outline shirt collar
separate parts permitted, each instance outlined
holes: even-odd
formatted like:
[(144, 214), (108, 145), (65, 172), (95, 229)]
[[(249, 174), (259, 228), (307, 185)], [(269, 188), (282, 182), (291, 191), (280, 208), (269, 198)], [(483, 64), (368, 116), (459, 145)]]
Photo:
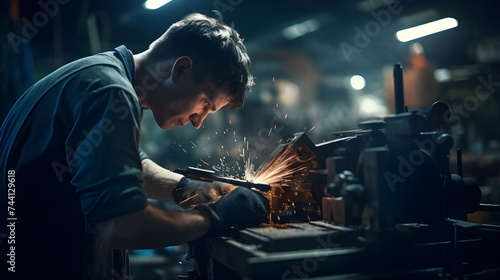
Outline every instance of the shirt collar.
[(134, 84), (135, 72), (135, 66), (133, 56), (131, 52), (123, 45), (120, 46), (116, 48), (115, 47), (114, 55), (124, 64), (127, 76), (131, 83)]

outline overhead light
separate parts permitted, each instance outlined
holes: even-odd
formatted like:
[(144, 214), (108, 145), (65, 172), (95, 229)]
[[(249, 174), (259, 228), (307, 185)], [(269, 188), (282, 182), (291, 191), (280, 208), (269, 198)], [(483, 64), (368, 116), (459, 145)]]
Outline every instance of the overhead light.
[(381, 99), (373, 95), (368, 94), (366, 95), (362, 95), (358, 97), (358, 113), (359, 117), (363, 119), (376, 118), (387, 116), (388, 112), (387, 106), (385, 104)]
[(159, 8), (171, 1), (172, 0), (148, 0), (144, 3), (144, 7), (147, 9), (154, 10)]
[(362, 76), (358, 75), (355, 75), (350, 78), (350, 83), (353, 89), (358, 90), (360, 90), (364, 88), (366, 84), (365, 80)]
[(450, 29), (458, 26), (457, 20), (453, 18), (449, 17), (442, 19), (431, 22), (406, 29), (398, 31), (396, 35), (399, 41), (404, 42), (410, 41), (419, 38)]
[(452, 78), (452, 73), (450, 69), (444, 68), (439, 68), (441, 69), (436, 69), (434, 72), (434, 76), (435, 80), (439, 82), (443, 82), (450, 81)]
[(320, 25), (319, 21), (314, 19), (310, 19), (305, 21), (288, 27), (283, 30), (282, 33), (283, 36), (288, 39), (294, 39), (298, 37), (300, 37), (306, 34), (310, 33), (319, 29)]

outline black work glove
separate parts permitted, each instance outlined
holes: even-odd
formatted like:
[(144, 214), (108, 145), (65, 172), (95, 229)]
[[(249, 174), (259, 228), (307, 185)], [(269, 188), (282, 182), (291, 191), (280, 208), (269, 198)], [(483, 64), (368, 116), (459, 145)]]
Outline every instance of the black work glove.
[(214, 182), (206, 182), (198, 180), (192, 180), (184, 176), (173, 190), (172, 195), (175, 202), (184, 206), (189, 206), (195, 204), (200, 204), (209, 202), (222, 195), (222, 191), (221, 184)]
[(211, 216), (211, 227), (208, 233), (224, 233), (228, 231), (231, 226), (252, 227), (268, 220), (268, 214), (270, 210), (269, 202), (267, 198), (259, 192), (243, 187), (237, 187), (215, 203), (195, 206), (195, 209), (202, 211), (207, 211)]

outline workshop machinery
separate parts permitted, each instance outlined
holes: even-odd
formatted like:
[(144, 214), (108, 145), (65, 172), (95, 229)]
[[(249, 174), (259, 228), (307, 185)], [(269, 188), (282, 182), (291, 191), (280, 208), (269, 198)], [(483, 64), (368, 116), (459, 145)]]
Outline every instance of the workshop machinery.
[(279, 145), (269, 158), (256, 172), (253, 182), (269, 184), (270, 188), (259, 189), (270, 199), (271, 210), (269, 222), (254, 228), (233, 228), (227, 236), (210, 236), (192, 242), (187, 257), (195, 260), (194, 271), (184, 277), (194, 279), (438, 279), (499, 279), (500, 271), (500, 226), (467, 222), (467, 215), (478, 210), (498, 210), (495, 206), (480, 206), (481, 194), (478, 182), (472, 178), (462, 178), (460, 150), (457, 155), (458, 175), (450, 172), (450, 151), (453, 146), (453, 139), (445, 130), (451, 111), (447, 104), (439, 101), (425, 109), (411, 110), (404, 108), (401, 67), (396, 64), (394, 71), (397, 113), (380, 120), (367, 121), (360, 124), (358, 129), (335, 133), (332, 140), (315, 145), (304, 133), (297, 133), (287, 143)]

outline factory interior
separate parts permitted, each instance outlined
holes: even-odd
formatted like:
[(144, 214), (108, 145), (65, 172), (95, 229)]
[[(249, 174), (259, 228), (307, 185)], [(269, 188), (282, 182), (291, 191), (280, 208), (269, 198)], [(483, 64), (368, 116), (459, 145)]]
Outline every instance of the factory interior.
[[(189, 125), (163, 130), (157, 126), (151, 113), (146, 111), (141, 124), (140, 147), (159, 165), (168, 169), (213, 170), (218, 177), (269, 184), (271, 190), (264, 193), (271, 203), (270, 222), (255, 228), (235, 228), (226, 236), (215, 236), (176, 246), (144, 250), (130, 250), (131, 280), (206, 279), (500, 279), (500, 109), (500, 2), (484, 0), (347, 0), (343, 1), (295, 0), (179, 0), (163, 1), (141, 0), (102, 1), (90, 0), (1, 1), (0, 121), (4, 120), (15, 101), (34, 83), (66, 63), (124, 45), (134, 53), (142, 52), (173, 23), (192, 12), (214, 16), (215, 10), (241, 34), (250, 57), (255, 83), (241, 110), (224, 110), (210, 115), (198, 130)], [(150, 200), (151, 204), (166, 210), (181, 209), (172, 201)], [(113, 279), (127, 279), (117, 272)]]

